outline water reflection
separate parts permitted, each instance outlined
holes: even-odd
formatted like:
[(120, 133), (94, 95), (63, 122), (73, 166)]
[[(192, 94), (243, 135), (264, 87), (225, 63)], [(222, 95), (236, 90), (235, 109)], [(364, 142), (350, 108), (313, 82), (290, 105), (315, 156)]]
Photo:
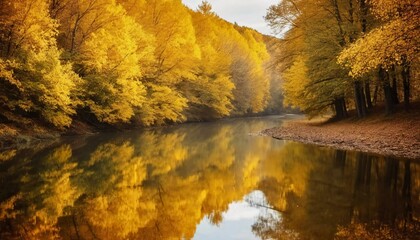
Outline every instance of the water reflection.
[[(276, 125), (282, 121), (278, 118), (257, 118), (244, 120), (233, 120), (202, 124), (189, 124), (140, 132), (103, 134), (85, 139), (70, 139), (61, 145), (40, 151), (7, 152), (0, 156), (0, 177), (2, 188), (0, 192), (0, 239), (174, 239), (199, 237), (202, 228), (197, 226), (204, 220), (229, 232), (225, 225), (238, 214), (232, 214), (232, 202), (247, 203), (259, 210), (253, 221), (252, 232), (260, 239), (333, 239), (339, 226), (352, 226), (357, 223), (383, 223), (391, 226), (417, 223), (419, 217), (419, 163), (379, 157), (275, 140), (265, 137), (249, 136), (248, 133)], [(260, 198), (247, 198), (245, 202), (239, 202), (256, 189), (266, 197)]]
[[(357, 224), (367, 224), (364, 230), (368, 231), (370, 225), (378, 227), (387, 226), (398, 228), (397, 232), (405, 231), (401, 224), (416, 226), (410, 234), (416, 234), (419, 229), (418, 221), (419, 217), (419, 164), (408, 161), (401, 161), (358, 153), (339, 151), (290, 143), (279, 150), (277, 164), (268, 160), (272, 165), (268, 165), (266, 169), (271, 169), (274, 173), (272, 177), (261, 181), (259, 188), (266, 194), (269, 203), (278, 208), (283, 213), (281, 220), (273, 220), (271, 216), (259, 218), (253, 229), (255, 233), (263, 239), (333, 239), (337, 231), (337, 226), (345, 227)], [(385, 239), (382, 237), (366, 238), (349, 235), (347, 239)], [(275, 173), (283, 172), (285, 177)], [(274, 166), (281, 168), (274, 170)]]

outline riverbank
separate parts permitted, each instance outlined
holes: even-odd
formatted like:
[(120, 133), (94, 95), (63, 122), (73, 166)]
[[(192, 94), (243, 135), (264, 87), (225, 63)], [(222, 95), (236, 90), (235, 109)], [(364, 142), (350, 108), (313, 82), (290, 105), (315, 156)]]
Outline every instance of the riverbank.
[(59, 141), (61, 135), (59, 131), (43, 128), (42, 126), (35, 124), (31, 124), (24, 127), (16, 126), (13, 124), (6, 124), (0, 123), (0, 150), (15, 149), (20, 149), (37, 148), (42, 145), (43, 146), (49, 145), (55, 142)]
[[(298, 119), (287, 122), (281, 127), (267, 129), (261, 132), (261, 134), (271, 136), (278, 139), (290, 140), (305, 143), (332, 147), (345, 150), (355, 150), (364, 152), (377, 153), (382, 155), (414, 159), (420, 159), (420, 102), (413, 107), (411, 112), (407, 113), (400, 109), (396, 114), (388, 117), (384, 116), (381, 109), (375, 109), (375, 112), (365, 119), (360, 120), (355, 117), (336, 122), (327, 121), (327, 119), (310, 121), (306, 120)], [(121, 128), (90, 125), (80, 121), (74, 121), (70, 128), (61, 131), (53, 128), (40, 121), (19, 118), (21, 119), (6, 123), (0, 123), (0, 150), (15, 149), (39, 148), (43, 146), (47, 146), (60, 141), (61, 136), (93, 134), (97, 132), (122, 130), (127, 128), (121, 127)]]
[(361, 120), (353, 117), (345, 120), (334, 122), (326, 120), (295, 120), (284, 124), (283, 126), (264, 130), (261, 133), (278, 139), (295, 141), (310, 144), (333, 147), (338, 149), (347, 150), (353, 150), (365, 152), (381, 154), (381, 155), (420, 160), (420, 111), (415, 107), (410, 113), (401, 111), (391, 116), (386, 116), (379, 114), (373, 115)]
[(74, 121), (69, 128), (61, 130), (48, 125), (40, 120), (27, 118), (19, 118), (12, 116), (13, 118), (6, 122), (0, 123), (0, 150), (4, 150), (13, 149), (18, 150), (22, 149), (35, 148), (39, 149), (53, 144), (60, 141), (62, 136), (92, 134), (102, 129), (93, 127), (79, 121)]

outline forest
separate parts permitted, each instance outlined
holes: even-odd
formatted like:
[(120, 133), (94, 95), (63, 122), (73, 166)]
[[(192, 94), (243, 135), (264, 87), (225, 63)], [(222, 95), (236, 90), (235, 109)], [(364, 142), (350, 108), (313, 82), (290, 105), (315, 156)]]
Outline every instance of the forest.
[[(275, 0), (262, 18), (274, 30), (273, 36), (267, 36), (251, 28), (223, 20), (212, 8), (211, 1), (202, 1), (196, 10), (189, 8), (180, 0), (0, 0), (0, 184), (0, 239), (200, 239), (204, 226), (229, 229), (221, 234), (235, 233), (235, 239), (255, 239), (240, 236), (241, 230), (261, 239), (315, 239), (319, 240), (390, 239), (415, 239), (420, 231), (420, 129), (419, 34), (420, 0)], [(244, 204), (258, 212), (251, 216), (241, 208), (232, 208), (232, 204)], [(304, 113), (251, 118), (241, 117), (282, 113)], [(229, 223), (229, 213), (238, 221)], [(222, 118), (236, 118), (220, 121), (209, 121)]]
[(355, 109), (355, 114), (360, 118), (365, 117), (377, 103), (384, 106), (386, 115), (394, 114), (397, 104), (401, 103), (406, 110), (410, 110), (410, 103), (418, 99), (420, 89), (418, 80), (420, 35), (419, 30), (420, 8), (420, 2), (416, 0), (281, 0), (278, 4), (270, 6), (265, 18), (272, 28), (276, 30), (282, 36), (280, 40), (280, 54), (275, 58), (277, 66), (284, 81), (283, 85), (285, 104), (298, 108), (309, 116), (316, 116), (332, 110), (337, 118), (343, 118), (348, 116), (348, 110)]
[(38, 119), (57, 129), (66, 129), (75, 119), (86, 123), (112, 125), (130, 124), (142, 126), (159, 125), (176, 122), (208, 120), (229, 116), (239, 116), (273, 111), (281, 105), (281, 95), (279, 77), (270, 66), (274, 63), (268, 49), (275, 49), (275, 38), (263, 35), (252, 29), (232, 24), (220, 18), (213, 12), (209, 3), (204, 1), (197, 10), (192, 10), (183, 5), (180, 0), (19, 0), (0, 0), (0, 119), (4, 122), (18, 122), (24, 119)]
[(418, 80), (420, 2), (413, 0), (283, 0), (269, 7), (265, 19), (279, 37), (265, 36), (250, 28), (230, 23), (217, 16), (209, 2), (203, 1), (196, 10), (189, 9), (178, 0), (0, 0), (0, 121), (22, 123), (24, 119), (37, 119), (56, 129), (66, 129), (76, 120), (94, 125), (114, 125), (129, 124), (143, 126), (160, 125), (177, 122), (209, 120), (224, 117), (276, 113), (292, 107), (311, 117), (332, 113), (339, 119), (347, 117), (349, 109), (355, 109), (359, 118), (365, 117), (375, 105), (384, 103), (387, 115), (395, 112), (395, 106), (400, 103), (409, 111), (411, 102), (417, 100), (420, 87)]

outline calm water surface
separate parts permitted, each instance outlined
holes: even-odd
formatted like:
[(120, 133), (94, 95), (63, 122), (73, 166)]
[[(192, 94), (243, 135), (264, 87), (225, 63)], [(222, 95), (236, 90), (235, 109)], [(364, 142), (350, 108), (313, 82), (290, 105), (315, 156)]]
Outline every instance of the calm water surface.
[(306, 239), (325, 240), (332, 239), (339, 229), (345, 229), (359, 223), (374, 225), (405, 226), (420, 220), (420, 166), (418, 162), (384, 157), (277, 140), (252, 134), (266, 128), (278, 126), (294, 116), (284, 116), (226, 120), (209, 123), (197, 123), (139, 131), (100, 134), (95, 136), (70, 138), (48, 149), (34, 149), (18, 152), (9, 150), (0, 153), (0, 239)]

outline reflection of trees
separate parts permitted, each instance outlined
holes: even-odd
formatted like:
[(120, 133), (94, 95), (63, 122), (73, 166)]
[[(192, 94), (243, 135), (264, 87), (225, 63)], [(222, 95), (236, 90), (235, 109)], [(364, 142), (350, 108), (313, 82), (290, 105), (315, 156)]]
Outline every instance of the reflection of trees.
[(267, 214), (263, 216), (259, 216), (256, 222), (252, 227), (252, 231), (253, 231), (255, 235), (259, 236), (262, 239), (274, 239), (295, 240), (300, 239), (299, 234), (293, 230), (289, 229), (286, 228), (283, 224), (279, 224), (279, 218), (272, 214)]
[(148, 166), (149, 174), (153, 176), (167, 173), (175, 170), (187, 158), (188, 154), (187, 149), (183, 142), (185, 134), (181, 132), (165, 133), (158, 131), (148, 131), (143, 133), (135, 139), (136, 152), (141, 156), (144, 163)]
[[(120, 137), (113, 135), (111, 141), (103, 136), (94, 137), (86, 144), (76, 143), (73, 152), (69, 144), (35, 155), (32, 161), (27, 161), (26, 171), (15, 172), (14, 177), (8, 176), (4, 178), (11, 181), (15, 177), (19, 177), (22, 188), (1, 197), (0, 220), (1, 236), (26, 236), (31, 239), (63, 238), (68, 239), (169, 239), (190, 238), (194, 236), (196, 226), (206, 215), (215, 223), (222, 221), (222, 214), (231, 202), (239, 200), (254, 188), (259, 179), (254, 176), (260, 160), (258, 153), (252, 154), (242, 149), (235, 149), (234, 141), (238, 140), (230, 125), (222, 126), (215, 125), (204, 130), (193, 126), (146, 131), (140, 134)], [(263, 143), (255, 144), (243, 142), (249, 148), (256, 149), (265, 145)]]
[(222, 221), (222, 213), (227, 210), (231, 202), (241, 200), (243, 196), (255, 189), (263, 191), (266, 197), (265, 206), (282, 213), (265, 212), (254, 225), (253, 232), (264, 239), (332, 239), (339, 225), (350, 228), (356, 224), (367, 224), (377, 220), (386, 224), (410, 227), (415, 219), (419, 219), (419, 202), (414, 200), (419, 194), (419, 164), (412, 162), (387, 159), (293, 143), (284, 143), (260, 137), (247, 137), (243, 132), (252, 132), (261, 127), (258, 122), (227, 121), (222, 124), (217, 123), (209, 124), (204, 128), (196, 124), (159, 129), (151, 129), (141, 133), (120, 135), (115, 134), (93, 137), (85, 144), (75, 143), (67, 144), (32, 154), (30, 158), (18, 152), (12, 154), (16, 156), (0, 162), (0, 177), (5, 186), (12, 186), (0, 194), (0, 238), (47, 239), (57, 238), (68, 239), (170, 239), (191, 238), (194, 234), (197, 224), (206, 216), (216, 225)]
[[(418, 171), (418, 164), (414, 165), (408, 161), (401, 161), (370, 156), (360, 153), (352, 153), (290, 143), (263, 163), (270, 169), (274, 169), (270, 175), (260, 182), (260, 189), (266, 194), (269, 204), (276, 208), (283, 210), (282, 217), (277, 221), (270, 216), (261, 216), (253, 228), (254, 232), (263, 238), (291, 238), (290, 234), (298, 233), (300, 239), (332, 239), (337, 231), (337, 226), (346, 226), (352, 223), (372, 223), (379, 222), (387, 224), (392, 228), (407, 223), (412, 224), (413, 205), (411, 196), (418, 196), (419, 190), (419, 184), (412, 180), (411, 176)], [(300, 172), (293, 172), (293, 168), (299, 169), (304, 166)]]
[[(62, 145), (46, 154), (42, 154), (42, 158), (36, 165), (29, 165), (21, 166), (23, 171), (18, 173), (13, 171), (18, 169), (10, 168), (11, 174), (18, 178), (18, 182), (13, 182), (13, 186), (22, 186), (17, 192), (5, 201), (2, 201), (0, 209), (5, 209), (6, 214), (1, 214), (1, 232), (0, 237), (4, 238), (19, 237), (25, 239), (53, 239), (58, 237), (58, 229), (56, 224), (59, 217), (66, 214), (66, 207), (71, 206), (80, 194), (76, 187), (72, 184), (71, 179), (72, 175), (78, 165), (69, 161), (72, 155), (71, 149), (69, 145)], [(13, 209), (18, 206), (20, 209)]]
[(417, 222), (412, 222), (402, 227), (399, 225), (391, 226), (387, 224), (372, 223), (370, 224), (352, 223), (345, 227), (339, 227), (334, 239), (337, 240), (365, 240), (388, 239), (397, 240), (418, 239), (418, 234), (420, 231), (420, 226)]
[[(140, 157), (135, 155), (135, 149), (129, 142), (122, 142), (118, 143), (105, 143), (101, 145), (93, 152), (92, 152), (88, 161), (82, 161), (80, 165), (83, 170), (83, 174), (80, 174), (78, 180), (79, 186), (84, 187), (84, 198), (80, 199), (77, 205), (73, 210), (71, 222), (75, 222), (72, 230), (67, 229), (67, 233), (71, 235), (73, 231), (78, 234), (103, 238), (123, 238), (137, 231), (139, 227), (143, 226), (147, 223), (150, 212), (153, 211), (154, 204), (146, 201), (140, 202), (139, 200), (143, 193), (140, 187), (146, 176), (146, 169)], [(142, 215), (138, 214), (139, 211), (145, 211)]]
[(186, 128), (177, 129), (177, 134), (183, 133), (182, 143), (188, 153), (188, 155), (179, 167), (167, 173), (152, 176), (143, 185), (148, 196), (153, 196), (153, 200), (157, 205), (157, 217), (150, 220), (149, 224), (136, 235), (138, 239), (177, 239), (184, 237), (188, 239), (194, 236), (196, 225), (207, 215), (213, 223), (221, 222), (222, 212), (227, 210), (229, 203), (236, 200), (240, 200), (245, 194), (251, 190), (245, 182), (253, 179), (243, 178), (245, 170), (252, 171), (246, 166), (256, 165), (251, 162), (238, 158), (233, 143), (235, 137), (230, 126), (223, 126), (211, 125), (205, 129), (191, 125)]
[(399, 161), (391, 158), (376, 158), (368, 157), (363, 154), (356, 154), (355, 159), (355, 163), (356, 174), (353, 195), (353, 199), (354, 203), (352, 207), (351, 218), (351, 224), (347, 225), (341, 226), (337, 234), (337, 239), (414, 239), (418, 237), (418, 233), (420, 229), (419, 214), (419, 202), (416, 197), (420, 196), (419, 179), (411, 176), (418, 176), (420, 168), (419, 164), (407, 160), (403, 161)]
[[(419, 170), (418, 164), (414, 164), (409, 161), (400, 161), (390, 158), (368, 158), (358, 153), (355, 157), (356, 167), (354, 175), (356, 180), (354, 186), (353, 197), (354, 203), (352, 212), (353, 218), (363, 222), (367, 222), (373, 219), (379, 219), (384, 223), (393, 225), (400, 221), (408, 221), (412, 220), (413, 213), (412, 209), (412, 196), (418, 196), (419, 188), (418, 180), (412, 179), (410, 175), (416, 175)], [(418, 204), (416, 200), (414, 203)]]

